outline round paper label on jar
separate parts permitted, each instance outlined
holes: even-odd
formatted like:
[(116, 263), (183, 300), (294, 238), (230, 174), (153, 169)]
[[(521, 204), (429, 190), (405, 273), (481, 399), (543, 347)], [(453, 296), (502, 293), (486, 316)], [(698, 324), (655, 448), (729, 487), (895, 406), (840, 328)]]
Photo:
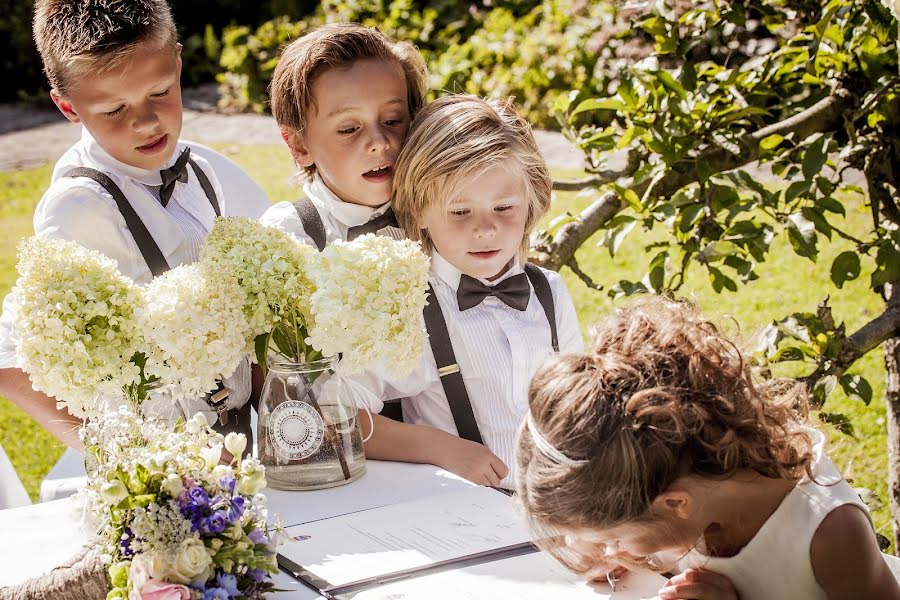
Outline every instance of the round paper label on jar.
[(291, 460), (307, 458), (318, 450), (324, 438), (325, 427), (322, 418), (309, 403), (293, 400), (281, 403), (270, 413), (268, 435), (270, 443), (282, 454), (287, 458)]

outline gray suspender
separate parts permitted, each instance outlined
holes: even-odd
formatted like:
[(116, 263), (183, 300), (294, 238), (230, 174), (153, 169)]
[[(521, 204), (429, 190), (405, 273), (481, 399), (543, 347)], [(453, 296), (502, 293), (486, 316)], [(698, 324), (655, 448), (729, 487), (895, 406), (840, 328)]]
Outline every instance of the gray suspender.
[[(170, 267), (158, 245), (121, 190), (110, 177), (101, 171), (85, 167), (79, 167), (66, 172), (64, 177), (84, 177), (92, 179), (102, 186), (113, 198), (146, 263), (154, 277), (158, 276), (168, 271)], [(190, 163), (206, 196), (213, 208), (216, 215), (220, 217), (221, 211), (214, 190), (209, 179), (200, 167), (191, 158)]]
[[(294, 202), (294, 207), (306, 233), (312, 240), (320, 252), (327, 244), (326, 232), (320, 214), (310, 199), (306, 197)], [(388, 208), (384, 213), (359, 226), (349, 227), (347, 239), (352, 240), (367, 233), (376, 233), (380, 230), (389, 227), (399, 227), (392, 209)]]
[[(436, 361), (437, 369), (459, 436), (465, 439), (483, 444), (482, 439), (460, 369), (455, 356), (445, 319), (433, 288), (429, 284), (427, 300), (428, 304), (423, 311), (430, 344)], [(558, 352), (558, 339), (552, 291), (545, 275), (537, 266), (526, 263), (524, 269), (543, 309), (551, 329), (551, 340), (554, 351)]]
[(321, 217), (312, 202), (306, 197), (304, 197), (294, 203), (294, 207), (306, 233), (312, 240), (320, 252), (326, 247), (327, 243), (326, 232)]

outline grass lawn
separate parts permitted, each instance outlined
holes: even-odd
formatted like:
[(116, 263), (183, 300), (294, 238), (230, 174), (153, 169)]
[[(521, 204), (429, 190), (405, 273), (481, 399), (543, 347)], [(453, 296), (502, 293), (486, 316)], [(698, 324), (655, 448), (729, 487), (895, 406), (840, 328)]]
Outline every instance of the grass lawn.
[[(863, 276), (838, 291), (830, 282), (829, 273), (832, 258), (850, 246), (840, 240), (827, 244), (816, 264), (795, 255), (785, 239), (775, 242), (768, 261), (759, 268), (760, 279), (732, 293), (716, 294), (698, 264), (691, 269), (683, 294), (693, 298), (705, 312), (725, 324), (724, 316), (734, 320), (733, 330), (746, 340), (768, 322), (794, 311), (814, 311), (816, 304), (829, 293), (836, 319), (845, 321), (850, 332), (880, 312), (883, 302), (865, 285), (873, 265), (864, 263)], [(846, 398), (839, 390), (827, 401), (826, 410), (848, 414), (857, 430), (855, 439), (832, 431), (830, 435), (831, 456), (855, 486), (871, 488), (886, 504), (873, 512), (877, 531), (892, 539), (887, 506), (886, 459), (886, 423), (883, 402), (884, 370), (881, 352), (876, 350), (855, 365), (851, 371), (865, 375), (873, 386), (875, 399), (869, 407)], [(38, 169), (0, 174), (0, 216), (6, 234), (0, 244), (0, 294), (5, 294), (15, 281), (15, 241), (31, 233), (31, 214), (50, 176), (50, 165)], [(32, 497), (36, 498), (40, 481), (62, 452), (62, 447), (9, 401), (0, 396), (0, 440)], [(582, 269), (607, 288), (621, 279), (638, 279), (646, 262), (642, 248), (647, 242), (663, 238), (665, 233), (634, 231), (613, 259), (598, 243), (600, 236), (593, 237), (579, 250), (578, 259)], [(280, 146), (217, 146), (242, 166), (264, 187), (272, 199), (294, 199), (298, 194), (286, 176), (292, 172), (288, 153)], [(605, 293), (590, 290), (567, 269), (563, 273), (574, 298), (586, 335), (591, 325), (615, 308), (616, 304)], [(592, 199), (574, 194), (559, 194), (552, 214), (578, 210)], [(849, 207), (844, 229), (856, 234), (866, 230), (866, 216), (860, 204)]]

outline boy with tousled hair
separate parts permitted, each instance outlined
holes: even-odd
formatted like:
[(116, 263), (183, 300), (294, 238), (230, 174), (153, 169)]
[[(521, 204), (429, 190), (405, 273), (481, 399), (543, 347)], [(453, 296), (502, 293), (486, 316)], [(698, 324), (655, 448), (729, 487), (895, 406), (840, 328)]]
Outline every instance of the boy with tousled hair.
[(412, 119), (423, 105), (427, 79), (427, 67), (415, 47), (407, 42), (395, 42), (377, 30), (350, 23), (336, 23), (323, 26), (295, 40), (285, 48), (274, 73), (270, 89), (272, 112), (297, 165), (306, 197), (297, 203), (281, 202), (270, 208), (261, 219), (263, 223), (287, 231), (300, 240), (321, 249), (335, 240), (349, 240), (365, 233), (381, 233), (398, 239), (403, 237), (390, 208), (390, 188), (395, 162)]
[[(33, 31), (51, 88), (51, 99), (70, 122), (82, 124), (82, 138), (57, 161), (49, 187), (36, 208), (34, 218), (35, 234), (70, 240), (114, 258), (121, 273), (143, 284), (172, 267), (195, 261), (216, 216), (223, 212), (223, 193), (214, 173), (205, 159), (194, 157), (179, 139), (183, 120), (180, 85), (181, 50), (168, 4), (162, 0), (36, 0)], [(60, 439), (77, 449), (82, 445), (75, 432), (80, 422), (56, 407), (56, 400), (32, 389), (28, 375), (17, 366), (15, 328), (17, 300), (12, 293), (4, 300), (0, 328), (0, 391)], [(218, 413), (220, 429), (249, 433), (249, 363), (245, 360), (224, 383), (215, 407), (200, 399), (180, 405), (182, 413), (207, 412), (213, 421)], [(156, 407), (165, 410), (175, 408), (164, 404)]]

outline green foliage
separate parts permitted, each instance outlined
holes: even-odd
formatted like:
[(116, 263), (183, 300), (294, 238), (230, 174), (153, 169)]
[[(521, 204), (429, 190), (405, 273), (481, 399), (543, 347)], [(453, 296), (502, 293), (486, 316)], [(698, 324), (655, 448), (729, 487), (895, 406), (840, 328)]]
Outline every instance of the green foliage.
[(262, 111), (267, 106), (265, 92), (280, 51), (284, 45), (310, 29), (329, 22), (350, 21), (376, 27), (395, 38), (414, 42), (427, 60), (432, 74), (431, 88), (439, 92), (465, 92), (487, 96), (513, 97), (526, 116), (537, 126), (557, 126), (550, 110), (559, 96), (576, 86), (585, 94), (600, 93), (610, 80), (597, 63), (614, 59), (616, 50), (630, 34), (613, 40), (607, 32), (616, 31), (619, 15), (612, 3), (582, 2), (574, 0), (553, 0), (546, 2), (523, 0), (471, 5), (467, 12), (460, 11), (458, 3), (443, 0), (424, 2), (409, 0), (340, 2), (332, 0), (322, 3), (314, 13), (298, 22), (281, 16), (254, 29), (244, 26), (229, 27), (223, 32), (222, 73), (217, 77), (223, 85), (223, 105), (229, 109)]
[[(659, 3), (633, 20), (633, 27), (653, 38), (656, 53), (612, 75), (610, 92), (586, 96), (581, 89), (557, 100), (555, 107), (560, 122), (585, 151), (592, 172), (604, 172), (613, 153), (627, 156), (630, 167), (608, 186), (617, 192), (626, 208), (606, 224), (603, 241), (612, 256), (638, 223), (647, 233), (659, 229), (667, 234), (645, 247), (643, 277), (620, 281), (608, 289), (613, 297), (643, 292), (678, 293), (691, 266), (700, 266), (716, 293), (737, 292), (757, 278), (761, 263), (771, 259), (772, 242), (784, 235), (795, 255), (816, 264), (827, 246), (839, 238), (852, 246), (823, 264), (838, 290), (861, 276), (863, 261), (875, 261), (869, 284), (876, 292), (887, 283), (900, 281), (900, 224), (883, 206), (894, 201), (872, 193), (866, 205), (873, 227), (854, 235), (842, 229), (848, 206), (862, 194), (846, 167), (863, 168), (872, 179), (874, 165), (882, 165), (877, 178), (900, 172), (898, 97), (897, 23), (880, 3), (867, 0), (832, 0), (823, 3), (765, 0), (738, 2)], [(820, 406), (839, 383), (846, 395), (868, 402), (872, 396), (871, 384), (860, 376), (842, 375), (848, 330), (835, 322), (826, 298), (815, 313), (797, 312), (775, 321), (767, 330), (758, 359), (772, 363), (787, 361), (806, 364), (815, 401)], [(742, 166), (756, 159), (785, 185), (764, 185), (755, 172)], [(610, 117), (585, 123), (584, 114), (596, 112)], [(849, 431), (837, 414), (829, 421)]]

